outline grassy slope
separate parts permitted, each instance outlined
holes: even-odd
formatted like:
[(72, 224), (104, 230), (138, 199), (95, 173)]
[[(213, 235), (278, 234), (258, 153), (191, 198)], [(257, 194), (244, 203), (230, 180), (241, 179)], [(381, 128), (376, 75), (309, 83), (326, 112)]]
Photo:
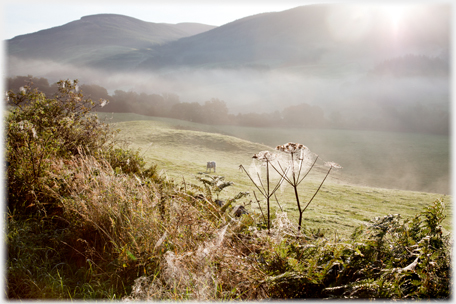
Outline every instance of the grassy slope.
[[(194, 177), (199, 172), (206, 172), (206, 161), (217, 161), (217, 174), (225, 176), (226, 180), (233, 181), (235, 185), (224, 190), (221, 195), (221, 199), (228, 198), (240, 191), (248, 191), (253, 192), (254, 188), (245, 174), (238, 169), (240, 164), (249, 167), (252, 162), (251, 155), (263, 150), (272, 150), (271, 147), (220, 134), (188, 130), (184, 130), (186, 122), (164, 119), (135, 121), (134, 118), (141, 117), (131, 114), (115, 114), (112, 122), (114, 127), (121, 129), (120, 137), (129, 141), (132, 148), (140, 150), (147, 162), (156, 163), (163, 169), (163, 173), (177, 182), (198, 183)], [(354, 227), (375, 217), (390, 214), (400, 214), (404, 217), (415, 215), (435, 199), (442, 197), (441, 194), (366, 187), (354, 185), (344, 182), (343, 169), (339, 172), (331, 173), (321, 190), (304, 214), (304, 224), (312, 228), (329, 229), (326, 233), (347, 236)], [(311, 197), (318, 186), (323, 174), (322, 168), (318, 168), (312, 172), (308, 179), (301, 188), (302, 195), (301, 199), (305, 202)], [(279, 201), (283, 209), (289, 213), (289, 218), (297, 219), (297, 207), (290, 187), (278, 194)], [(450, 230), (451, 226), (451, 213), (450, 198), (445, 199), (447, 204), (448, 216), (444, 224), (445, 229)], [(255, 203), (246, 208), (260, 211)], [(277, 204), (273, 203), (273, 208), (278, 209)]]

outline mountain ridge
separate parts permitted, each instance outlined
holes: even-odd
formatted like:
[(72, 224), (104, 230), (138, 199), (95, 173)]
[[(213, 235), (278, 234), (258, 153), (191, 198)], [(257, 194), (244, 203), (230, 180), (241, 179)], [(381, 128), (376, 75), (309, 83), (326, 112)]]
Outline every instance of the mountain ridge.
[(179, 26), (162, 23), (146, 22), (132, 17), (116, 14), (96, 14), (82, 17), (78, 20), (72, 21), (63, 25), (50, 28), (33, 33), (17, 36), (7, 41), (8, 54), (25, 58), (48, 59), (76, 64), (91, 64), (104, 57), (121, 54), (137, 49), (145, 49), (199, 32), (213, 28), (214, 27), (201, 24), (186, 23)]
[[(428, 56), (432, 56), (439, 52), (448, 52), (449, 16), (442, 13), (447, 7), (443, 5), (436, 5), (429, 7), (430, 13), (422, 16), (422, 22), (405, 19), (403, 32), (409, 35), (404, 39), (392, 39), (391, 22), (388, 17), (375, 10), (358, 13), (354, 10), (348, 11), (349, 6), (338, 4), (314, 4), (301, 6), (284, 11), (264, 13), (244, 17), (218, 27), (192, 23), (167, 24), (147, 22), (123, 15), (109, 14), (90, 15), (63, 25), (34, 33), (18, 36), (6, 41), (8, 55), (23, 58), (48, 59), (59, 62), (116, 70), (128, 70), (137, 69), (148, 71), (165, 68), (184, 67), (226, 68), (249, 67), (262, 67), (268, 69), (274, 69), (284, 67), (299, 67), (300, 71), (319, 65), (329, 67), (343, 63), (350, 69), (366, 70), (383, 61), (410, 53)], [(356, 60), (356, 65), (346, 63)]]

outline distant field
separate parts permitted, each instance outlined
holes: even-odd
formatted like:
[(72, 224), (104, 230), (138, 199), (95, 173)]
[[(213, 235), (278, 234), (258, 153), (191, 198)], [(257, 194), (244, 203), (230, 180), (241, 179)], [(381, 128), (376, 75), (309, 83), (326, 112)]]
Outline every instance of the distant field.
[[(326, 161), (335, 161), (345, 167), (340, 171), (332, 173), (304, 215), (304, 225), (325, 229), (331, 233), (345, 235), (351, 232), (352, 228), (377, 216), (399, 213), (404, 217), (414, 215), (437, 198), (442, 198), (441, 194), (369, 187), (351, 184), (352, 180), (346, 171), (355, 172), (345, 160), (350, 160), (356, 156), (360, 158), (358, 166), (369, 165), (373, 173), (365, 179), (381, 180), (381, 176), (373, 172), (382, 166), (366, 160), (366, 156), (376, 152), (359, 143), (374, 142), (375, 137), (371, 136), (357, 137), (345, 135), (345, 140), (328, 131), (315, 131), (328, 140), (319, 139), (327, 145), (325, 151), (322, 144), (319, 149), (313, 147), (318, 145), (318, 139), (307, 134), (307, 140), (302, 140), (307, 131), (301, 133), (302, 139), (292, 139), (288, 137), (299, 133), (295, 130), (262, 130), (253, 128), (234, 128), (224, 127), (217, 130), (213, 127), (176, 120), (149, 117), (130, 114), (101, 115), (109, 116), (114, 127), (122, 130), (120, 134), (121, 138), (127, 139), (133, 148), (140, 149), (146, 161), (156, 163), (165, 175), (179, 183), (198, 183), (194, 176), (206, 170), (206, 161), (217, 161), (217, 174), (224, 176), (228, 181), (232, 181), (236, 184), (221, 193), (221, 198), (225, 199), (241, 191), (248, 191), (252, 193), (254, 189), (246, 175), (239, 170), (239, 165), (250, 166), (253, 154), (266, 149), (271, 150), (272, 144), (265, 145), (237, 138), (252, 136), (256, 132), (265, 139), (267, 131), (274, 137), (280, 139), (273, 146), (292, 140), (303, 143), (316, 152)], [(394, 145), (397, 150), (420, 140), (412, 138), (407, 144), (402, 143), (403, 138), (393, 136), (394, 140), (386, 138), (386, 134), (375, 134), (379, 140), (384, 135), (385, 148), (378, 152), (382, 163), (387, 156), (386, 151), (394, 151)], [(314, 192), (323, 175), (323, 169), (319, 166), (308, 178), (301, 190), (303, 201), (308, 200)], [(278, 193), (278, 199), (283, 209), (289, 213), (289, 217), (296, 221), (297, 215), (295, 202), (290, 188), (285, 188), (283, 192)], [(448, 216), (444, 226), (448, 231), (451, 227), (451, 198), (446, 197)], [(347, 157), (344, 153), (353, 153), (354, 145), (365, 147), (354, 156)], [(236, 131), (240, 134), (243, 129), (241, 136), (235, 137), (212, 132), (228, 133)], [(260, 212), (257, 204), (251, 204), (248, 209)], [(331, 153), (330, 143), (334, 143), (334, 149), (340, 152)], [(344, 146), (344, 141), (351, 142), (351, 145)], [(273, 209), (278, 210), (278, 206), (274, 202)], [(408, 170), (405, 165), (399, 172)], [(391, 180), (397, 177), (391, 172)]]
[(345, 168), (341, 172), (344, 181), (366, 186), (450, 194), (450, 140), (449, 136), (423, 134), (341, 130), (311, 130), (291, 128), (254, 128), (230, 126), (212, 126), (171, 119), (144, 116), (133, 114), (115, 114), (112, 122), (134, 120), (150, 120), (166, 122), (172, 126), (184, 129), (218, 133), (232, 136), (273, 147), (290, 141), (302, 143), (325, 160), (337, 162)]

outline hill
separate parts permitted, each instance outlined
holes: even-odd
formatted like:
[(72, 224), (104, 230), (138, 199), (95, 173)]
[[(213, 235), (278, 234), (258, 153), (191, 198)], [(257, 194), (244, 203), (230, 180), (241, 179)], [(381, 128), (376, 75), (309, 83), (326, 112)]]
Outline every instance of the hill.
[(25, 35), (15, 37), (7, 41), (8, 55), (32, 59), (51, 59), (57, 62), (77, 64), (110, 66), (109, 61), (117, 56), (127, 54), (133, 51), (139, 52), (167, 42), (198, 33), (213, 28), (207, 25), (188, 23), (174, 25), (169, 24), (146, 22), (127, 16), (112, 14), (101, 14), (82, 17), (80, 20), (73, 21), (64, 25)]
[(26, 58), (50, 58), (58, 62), (71, 62), (75, 64), (87, 64), (103, 67), (131, 69), (139, 67), (147, 71), (163, 68), (190, 66), (195, 67), (246, 67), (260, 69), (283, 69), (315, 74), (329, 69), (333, 71), (363, 71), (381, 61), (411, 53), (417, 53), (424, 56), (438, 56), (448, 51), (450, 25), (447, 5), (419, 6), (402, 20), (401, 36), (393, 35), (391, 16), (379, 10), (333, 4), (303, 5), (283, 12), (265, 13), (246, 17), (216, 28), (203, 25), (185, 23), (176, 25), (151, 23), (120, 15), (102, 15), (88, 16), (59, 27), (27, 35), (19, 36), (7, 41), (8, 55)]
[[(431, 51), (448, 49), (446, 38), (450, 29), (445, 27), (448, 16), (442, 15), (443, 7), (433, 7), (431, 13), (423, 17), (427, 22), (415, 23), (410, 20), (404, 22), (409, 37), (398, 44), (390, 34), (391, 23), (388, 16), (374, 11), (357, 11), (349, 6), (320, 4), (303, 6), (280, 12), (259, 14), (238, 20), (201, 34), (177, 40), (158, 48), (159, 55), (149, 56), (142, 67), (164, 67), (186, 65), (191, 66), (228, 67), (251, 66), (261, 68), (272, 68), (308, 70), (316, 65), (326, 65), (332, 68), (355, 69), (364, 68), (380, 60), (417, 51), (424, 55), (431, 55)], [(437, 28), (428, 26), (428, 24), (440, 24)], [(437, 16), (443, 19), (438, 21)]]

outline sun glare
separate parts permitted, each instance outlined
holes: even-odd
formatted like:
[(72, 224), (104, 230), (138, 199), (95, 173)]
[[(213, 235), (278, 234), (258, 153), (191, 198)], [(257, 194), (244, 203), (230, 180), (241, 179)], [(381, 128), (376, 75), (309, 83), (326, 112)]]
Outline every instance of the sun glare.
[(383, 5), (381, 9), (384, 13), (390, 20), (392, 29), (394, 34), (397, 35), (400, 29), (400, 24), (403, 19), (406, 8), (405, 6), (399, 5), (395, 5), (391, 4), (393, 5)]

